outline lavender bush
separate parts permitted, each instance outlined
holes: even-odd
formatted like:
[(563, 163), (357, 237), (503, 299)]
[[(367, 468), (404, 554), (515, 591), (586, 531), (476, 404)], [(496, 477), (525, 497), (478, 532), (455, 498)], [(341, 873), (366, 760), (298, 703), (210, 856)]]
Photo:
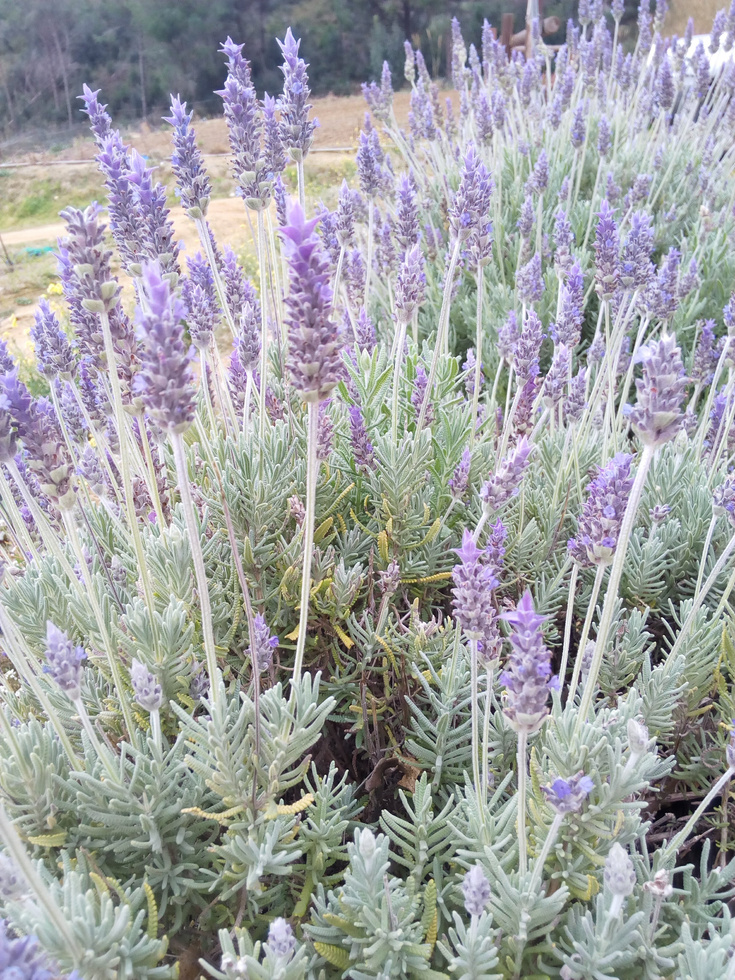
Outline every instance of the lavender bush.
[[(319, 980), (382, 978), (735, 978), (732, 790), (735, 775), (733, 610), (735, 514), (735, 61), (712, 77), (704, 49), (661, 35), (665, 3), (641, 5), (636, 48), (617, 43), (622, 4), (580, 4), (580, 21), (554, 55), (534, 28), (529, 59), (508, 55), (486, 23), (479, 51), (452, 25), (452, 97), (445, 104), (420, 52), (405, 44), (411, 110), (407, 131), (396, 123), (390, 69), (364, 90), (371, 111), (358, 145), (358, 186), (343, 185), (335, 213), (306, 198), (303, 165), (312, 142), (307, 65), (290, 30), (282, 44), (284, 93), (259, 98), (243, 46), (226, 39), (223, 96), (236, 190), (255, 217), (260, 283), (249, 283), (234, 254), (215, 240), (206, 219), (211, 188), (186, 104), (173, 97), (170, 116), (180, 203), (199, 231), (202, 251), (182, 266), (162, 185), (122, 139), (95, 92), (83, 92), (109, 194), (108, 209), (66, 210), (58, 263), (66, 308), (40, 307), (32, 338), (49, 397), (34, 398), (3, 351), (0, 385), (0, 484), (2, 531), (0, 738), (0, 969), (15, 977), (140, 978), (196, 977)], [(735, 12), (719, 13), (712, 48), (735, 41)], [(124, 303), (108, 233), (136, 298)], [(295, 162), (299, 201), (288, 201), (289, 159)]]

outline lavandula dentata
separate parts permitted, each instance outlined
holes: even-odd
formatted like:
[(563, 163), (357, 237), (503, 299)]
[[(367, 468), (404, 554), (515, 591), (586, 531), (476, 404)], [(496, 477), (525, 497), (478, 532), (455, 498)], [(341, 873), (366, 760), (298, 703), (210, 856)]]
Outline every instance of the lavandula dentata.
[[(448, 330), (451, 296), (456, 268), (462, 246), (475, 234), (484, 234), (493, 188), (493, 180), (471, 145), (464, 158), (458, 189), (449, 207), (449, 220), (454, 243), (445, 277), (443, 297), (428, 382), (429, 392), (433, 390), (440, 354), (448, 352)], [(420, 434), (425, 421), (425, 412), (423, 407), (416, 426), (416, 436)], [(420, 445), (417, 438), (416, 446)]]
[(183, 321), (187, 313), (183, 301), (177, 297), (158, 265), (151, 263), (144, 266), (142, 280), (144, 305), (137, 308), (138, 333), (141, 344), (141, 368), (136, 378), (135, 386), (150, 416), (171, 439), (179, 489), (190, 545), (200, 603), (202, 635), (213, 699), (218, 697), (218, 669), (212, 622), (210, 595), (201, 544), (201, 532), (198, 526), (191, 494), (183, 436), (194, 420), (196, 409), (193, 368), (193, 350), (185, 344)]
[(548, 713), (547, 699), (553, 683), (549, 651), (544, 642), (540, 627), (548, 617), (536, 613), (531, 593), (527, 589), (513, 612), (502, 613), (501, 618), (510, 623), (513, 629), (510, 639), (512, 650), (499, 681), (506, 688), (502, 711), (511, 726), (517, 733), (518, 805), (519, 869), (522, 876), (527, 870), (526, 813), (527, 773), (527, 745), (528, 735), (538, 731)]
[(318, 464), (317, 457), (319, 403), (327, 398), (337, 383), (341, 366), (341, 342), (338, 329), (331, 318), (333, 297), (329, 281), (329, 261), (315, 230), (318, 219), (306, 220), (300, 206), (294, 205), (288, 213), (289, 224), (280, 230), (289, 273), (289, 291), (286, 301), (286, 321), (289, 332), (288, 366), (293, 386), (307, 405), (307, 460), (306, 515), (303, 532), (302, 578), (298, 636), (292, 681), (295, 686), (300, 680), (307, 633)]
[(398, 325), (391, 354), (394, 359), (394, 367), (392, 397), (392, 415), (391, 424), (392, 440), (395, 452), (398, 434), (398, 399), (401, 368), (404, 360), (404, 351), (408, 322), (416, 323), (420, 306), (423, 301), (426, 282), (423, 255), (419, 246), (415, 245), (405, 253), (396, 281), (395, 308)]
[(683, 417), (681, 406), (686, 390), (687, 380), (675, 337), (665, 335), (656, 343), (641, 349), (642, 377), (636, 381), (637, 401), (629, 416), (633, 428), (643, 444), (643, 449), (620, 527), (605, 598), (597, 630), (593, 660), (586, 680), (576, 724), (576, 732), (586, 723), (595, 693), (600, 668), (617, 602), (618, 592), (628, 545), (645, 482), (654, 454), (660, 446), (674, 438), (682, 427)]
[(278, 101), (282, 144), (291, 158), (297, 165), (299, 202), (303, 211), (305, 207), (303, 163), (313, 141), (313, 134), (317, 124), (315, 120), (308, 119), (311, 106), (308, 102), (310, 91), (308, 83), (307, 65), (299, 56), (300, 40), (295, 40), (289, 26), (283, 41), (277, 41), (284, 58), (281, 68), (284, 78), (283, 92)]
[[(573, 700), (580, 673), (582, 657), (586, 648), (589, 632), (605, 570), (614, 557), (624, 514), (633, 483), (630, 472), (633, 456), (620, 453), (598, 471), (597, 476), (588, 484), (586, 501), (579, 519), (576, 536), (568, 541), (568, 552), (575, 562), (574, 568), (595, 566), (596, 573), (578, 648), (578, 654), (569, 691), (569, 699)], [(562, 684), (565, 676), (568, 648), (565, 644), (560, 675)], [(576, 577), (574, 573), (570, 587), (569, 602), (573, 605)]]
[(471, 682), (472, 758), (474, 786), (481, 819), (484, 825), (485, 800), (481, 796), (479, 717), (478, 662), (478, 643), (491, 638), (495, 624), (496, 615), (493, 599), (493, 591), (499, 583), (491, 567), (484, 560), (484, 554), (477, 546), (472, 532), (465, 529), (461, 548), (455, 550), (461, 562), (453, 567), (452, 575), (455, 586), (453, 590), (453, 607), (458, 624), (464, 631), (470, 646)]

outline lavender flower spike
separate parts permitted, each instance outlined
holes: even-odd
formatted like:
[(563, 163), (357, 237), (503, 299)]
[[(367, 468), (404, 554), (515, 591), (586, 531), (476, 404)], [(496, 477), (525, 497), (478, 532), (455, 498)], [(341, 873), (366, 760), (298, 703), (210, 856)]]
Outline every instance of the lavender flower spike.
[(163, 702), (162, 689), (155, 676), (135, 657), (131, 664), (130, 679), (136, 701), (144, 710), (151, 712), (159, 710)]
[(396, 315), (400, 322), (408, 324), (423, 301), (426, 281), (426, 277), (423, 270), (424, 262), (423, 255), (419, 246), (415, 245), (407, 251), (403, 262), (397, 276), (395, 301)]
[(368, 469), (374, 469), (376, 465), (373, 446), (369, 439), (362, 412), (358, 406), (354, 405), (349, 407), (350, 437), (355, 465), (359, 468)]
[(265, 946), (266, 952), (279, 959), (290, 960), (296, 948), (297, 942), (290, 924), (281, 916), (272, 921), (269, 927), (268, 936)]
[(462, 889), (465, 909), (470, 916), (480, 916), (486, 907), (491, 895), (490, 885), (480, 865), (476, 864), (465, 874), (462, 884)]
[(481, 561), (485, 553), (476, 546), (472, 531), (465, 529), (461, 548), (455, 550), (461, 562), (453, 567), (452, 575), (455, 586), (453, 590), (453, 602), (456, 618), (470, 639), (481, 640), (491, 633), (496, 614), (492, 599), (492, 592), (499, 584), (492, 568)]
[(510, 641), (513, 648), (500, 679), (506, 690), (503, 712), (516, 732), (529, 734), (538, 731), (549, 710), (546, 704), (549, 692), (554, 685), (551, 675), (550, 653), (544, 642), (540, 627), (548, 617), (536, 614), (531, 593), (527, 590), (514, 611), (501, 614), (501, 618), (514, 626)]
[(174, 152), (171, 159), (172, 168), (177, 179), (177, 188), (176, 192), (189, 216), (195, 220), (206, 216), (211, 192), (211, 182), (205, 169), (202, 154), (196, 143), (195, 134), (191, 126), (192, 113), (186, 113), (187, 103), (172, 95), (170, 109), (171, 115), (163, 119), (174, 128), (173, 136)]
[(248, 653), (257, 665), (258, 670), (262, 672), (270, 668), (273, 661), (273, 652), (279, 643), (278, 637), (271, 634), (263, 614), (257, 613), (254, 619), (254, 628)]
[(609, 564), (613, 556), (633, 481), (630, 475), (631, 455), (619, 453), (605, 467), (600, 469), (597, 476), (588, 486), (588, 496), (578, 523), (578, 535), (568, 542), (569, 554), (583, 566)]
[(294, 203), (288, 213), (288, 224), (281, 229), (283, 248), (288, 264), (290, 289), (286, 302), (287, 308), (286, 320), (289, 331), (288, 365), (295, 388), (307, 403), (325, 400), (338, 381), (341, 369), (340, 353), (342, 344), (337, 326), (331, 319), (332, 296), (329, 260), (315, 231), (318, 219), (306, 220), (301, 207)]
[(598, 214), (598, 220), (595, 245), (595, 256), (596, 272), (595, 279), (597, 292), (602, 300), (610, 299), (617, 290), (620, 280), (620, 248), (619, 235), (613, 212), (607, 200), (602, 200)]
[(488, 515), (497, 510), (506, 503), (514, 496), (518, 494), (520, 481), (529, 463), (529, 458), (533, 447), (524, 436), (516, 447), (502, 462), (497, 470), (481, 488), (480, 495), (483, 502), (483, 510)]
[(449, 209), (449, 219), (453, 234), (461, 241), (465, 241), (475, 230), (480, 229), (487, 216), (494, 184), (492, 178), (471, 145), (465, 157), (458, 190)]
[(138, 307), (136, 313), (140, 351), (140, 369), (134, 380), (134, 391), (140, 396), (150, 415), (161, 427), (173, 433), (180, 433), (186, 430), (194, 419), (196, 403), (192, 366), (193, 348), (185, 346), (183, 320), (186, 315), (185, 305), (172, 292), (170, 284), (162, 275), (160, 266), (154, 262), (144, 264), (142, 272), (142, 284), (147, 300), (145, 309)]
[(679, 348), (674, 335), (664, 335), (659, 342), (640, 348), (638, 358), (642, 363), (642, 378), (636, 380), (637, 404), (627, 413), (633, 428), (645, 445), (656, 447), (674, 438), (682, 427), (684, 418), (681, 407), (685, 395), (688, 380), (685, 373)]
[(74, 646), (67, 633), (61, 630), (51, 621), (47, 621), (46, 654), (47, 663), (43, 668), (44, 673), (49, 674), (62, 691), (66, 694), (72, 702), (77, 701), (81, 696), (81, 683), (82, 669), (81, 662), (86, 659), (86, 654), (81, 646)]
[(313, 141), (313, 134), (318, 122), (307, 118), (312, 105), (308, 104), (310, 94), (308, 83), (307, 64), (298, 56), (300, 41), (295, 39), (289, 26), (283, 42), (277, 41), (284, 57), (284, 63), (281, 67), (284, 77), (284, 86), (283, 93), (278, 102), (281, 115), (281, 137), (283, 145), (294, 161), (302, 161), (307, 154)]
[(594, 787), (594, 781), (581, 770), (567, 780), (558, 777), (550, 786), (542, 787), (548, 803), (558, 814), (563, 814), (577, 812), (581, 809), (586, 798)]
[(41, 299), (35, 315), (34, 324), (31, 328), (31, 335), (33, 339), (37, 365), (40, 372), (49, 380), (59, 377), (71, 379), (75, 371), (76, 363), (71, 345), (60, 325), (57, 316), (50, 308), (46, 299)]

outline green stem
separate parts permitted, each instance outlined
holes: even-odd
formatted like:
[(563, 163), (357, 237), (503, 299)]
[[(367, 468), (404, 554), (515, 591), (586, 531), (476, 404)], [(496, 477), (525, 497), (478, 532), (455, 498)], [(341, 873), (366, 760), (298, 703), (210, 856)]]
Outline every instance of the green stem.
[(517, 760), (518, 781), (517, 790), (517, 808), (518, 812), (517, 823), (519, 846), (519, 871), (521, 876), (525, 875), (527, 871), (526, 809), (527, 783), (527, 764), (526, 760), (527, 748), (527, 733), (523, 731), (518, 731)]
[(473, 783), (478, 807), (478, 815), (484, 828), (485, 822), (485, 802), (482, 797), (482, 784), (480, 774), (480, 764), (479, 711), (478, 658), (478, 639), (469, 637), (471, 676), (471, 734)]
[(397, 337), (397, 348), (394, 355), (394, 370), (392, 394), (392, 416), (391, 421), (392, 451), (394, 455), (394, 462), (398, 435), (398, 407), (399, 397), (400, 375), (403, 364), (403, 352), (407, 327), (406, 323), (401, 320), (399, 326)]
[(561, 687), (563, 687), (566, 674), (571, 635), (571, 628), (574, 610), (574, 604), (579, 567), (579, 565), (575, 562), (572, 567), (569, 586), (568, 600), (565, 621), (562, 656), (559, 674), (559, 679)]
[(486, 693), (484, 710), (483, 729), (482, 760), (482, 800), (483, 811), (487, 801), (489, 789), (488, 761), (489, 757), (489, 728), (493, 687), (494, 665), (494, 661), (491, 660), (486, 663)]
[(717, 515), (713, 513), (708, 528), (702, 552), (696, 585), (694, 592), (695, 597), (699, 595), (703, 577), (707, 557), (711, 543), (713, 533), (718, 519)]
[(318, 435), (318, 402), (310, 401), (307, 405), (307, 483), (306, 487), (305, 516), (303, 528), (303, 556), (298, 637), (292, 679), (292, 683), (294, 687), (299, 683), (302, 670), (308, 622), (311, 576), (312, 555), (315, 519), (315, 504), (318, 463), (316, 452)]
[[(597, 565), (592, 591), (586, 614), (582, 632), (578, 646), (576, 659), (568, 694), (568, 703), (573, 703), (580, 674), (582, 662), (589, 635), (591, 624), (596, 612), (597, 601), (603, 578), (607, 565)], [(600, 639), (600, 634), (598, 629), (598, 642)]]
[(552, 823), (549, 828), (541, 851), (536, 858), (532, 875), (528, 890), (528, 894), (533, 897), (541, 883), (544, 867), (552, 847), (556, 841), (564, 817), (563, 813), (555, 813)]
[(475, 438), (479, 397), (480, 378), (481, 366), (483, 325), (482, 320), (483, 310), (484, 266), (480, 264), (477, 270), (477, 303), (474, 384), (472, 403), (471, 426), (469, 441), (469, 448), (472, 449)]
[(261, 322), (260, 380), (260, 393), (259, 437), (261, 442), (261, 454), (265, 433), (266, 415), (265, 400), (267, 365), (267, 312), (266, 289), (266, 257), (264, 223), (262, 210), (258, 210), (257, 215), (258, 240), (260, 284)]
[(179, 489), (194, 567), (201, 613), (202, 634), (213, 703), (217, 702), (220, 692), (218, 681), (218, 665), (213, 630), (210, 597), (199, 530), (196, 519), (190, 488), (182, 434), (177, 432), (172, 434), (172, 445)]

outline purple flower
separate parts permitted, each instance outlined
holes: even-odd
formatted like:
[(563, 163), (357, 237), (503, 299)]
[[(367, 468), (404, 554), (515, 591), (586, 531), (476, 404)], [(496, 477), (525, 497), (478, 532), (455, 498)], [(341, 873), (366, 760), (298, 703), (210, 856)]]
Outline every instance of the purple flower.
[(522, 205), (519, 218), (517, 224), (521, 237), (525, 239), (530, 239), (533, 231), (535, 212), (533, 198), (530, 196), (526, 196)]
[(81, 111), (85, 112), (88, 116), (90, 121), (90, 127), (98, 146), (112, 133), (111, 118), (106, 111), (107, 106), (101, 104), (97, 98), (100, 90), (93, 91), (87, 85), (83, 83), (83, 94), (77, 98), (84, 100), (84, 107)]
[(264, 154), (266, 171), (274, 178), (282, 173), (286, 165), (286, 159), (282, 139), (280, 122), (276, 115), (277, 107), (276, 99), (266, 93), (263, 100)]
[(729, 522), (735, 526), (735, 474), (730, 474), (713, 492), (713, 513), (718, 516), (725, 514)]
[(515, 311), (511, 310), (508, 314), (505, 322), (498, 332), (497, 350), (500, 358), (504, 360), (508, 363), (512, 363), (520, 332)]
[(60, 259), (69, 269), (79, 293), (82, 307), (88, 312), (96, 313), (108, 311), (118, 304), (120, 290), (110, 270), (111, 253), (106, 247), (104, 241), (104, 225), (97, 223), (101, 208), (95, 203), (83, 210), (69, 207), (59, 214), (67, 225), (67, 235), (59, 241)]
[(620, 248), (618, 230), (612, 211), (607, 200), (603, 200), (600, 207), (595, 244), (595, 260), (596, 268), (595, 281), (598, 294), (602, 300), (609, 299), (613, 296), (618, 287), (620, 278), (620, 263), (619, 254)]
[(452, 591), (455, 616), (469, 638), (479, 640), (491, 632), (496, 616), (492, 593), (499, 583), (491, 567), (483, 562), (484, 554), (476, 545), (472, 533), (466, 528), (463, 533), (462, 547), (455, 550), (461, 562), (453, 567), (452, 574), (455, 587)]
[(179, 243), (174, 240), (174, 230), (167, 204), (166, 187), (159, 182), (154, 183), (152, 179), (153, 168), (148, 168), (143, 157), (134, 150), (130, 153), (130, 168), (128, 172), (128, 181), (133, 186), (139, 219), (142, 223), (141, 250), (139, 261), (145, 258), (158, 261), (164, 273), (178, 272), (178, 260)]
[(145, 307), (137, 307), (136, 318), (140, 343), (140, 369), (135, 377), (133, 386), (136, 394), (140, 396), (149, 414), (161, 428), (177, 433), (185, 431), (193, 421), (196, 407), (196, 399), (192, 366), (193, 348), (185, 345), (183, 320), (187, 316), (184, 304), (172, 291), (169, 281), (163, 277), (161, 269), (155, 262), (144, 264), (142, 272), (142, 287), (146, 300)]
[(502, 462), (496, 471), (482, 487), (480, 491), (480, 496), (483, 502), (483, 508), (489, 513), (496, 511), (512, 498), (518, 494), (520, 481), (530, 462), (529, 458), (533, 447), (524, 437)]
[(560, 286), (560, 295), (559, 312), (556, 323), (551, 330), (552, 337), (555, 343), (563, 345), (571, 350), (579, 343), (581, 336), (581, 330), (584, 317), (583, 305), (584, 299), (584, 276), (577, 261), (568, 272), (566, 280)]
[(377, 342), (375, 325), (363, 305), (359, 311), (356, 321), (356, 339), (358, 346), (362, 349), (367, 349), (370, 353), (375, 347)]
[(145, 710), (151, 712), (159, 710), (163, 702), (163, 696), (162, 689), (156, 678), (137, 658), (133, 658), (130, 673), (131, 684), (137, 704)]
[(137, 265), (144, 250), (144, 240), (145, 232), (142, 217), (139, 213), (135, 189), (130, 180), (130, 167), (127, 150), (118, 131), (114, 131), (101, 143), (101, 149), (96, 158), (100, 169), (105, 177), (105, 184), (108, 194), (108, 213), (111, 231), (125, 268), (134, 273), (137, 269)]
[(565, 422), (577, 422), (581, 418), (584, 411), (587, 406), (586, 395), (586, 373), (585, 369), (580, 369), (576, 375), (572, 378), (569, 385), (568, 394), (563, 407), (564, 413)]
[(543, 398), (545, 405), (549, 408), (553, 408), (559, 404), (563, 397), (571, 365), (571, 352), (566, 346), (556, 346), (551, 364), (543, 383)]
[(281, 916), (272, 921), (269, 927), (267, 940), (264, 947), (267, 953), (278, 959), (290, 960), (296, 948), (297, 942), (290, 924)]
[(464, 497), (468, 486), (471, 463), (471, 453), (469, 449), (465, 449), (452, 477), (448, 480), (448, 486), (453, 498), (460, 500)]
[(549, 176), (549, 167), (548, 158), (544, 149), (542, 149), (538, 157), (533, 170), (526, 184), (525, 190), (527, 194), (533, 194), (540, 195), (547, 189)]
[(530, 590), (526, 590), (514, 611), (502, 613), (500, 618), (510, 623), (513, 629), (510, 639), (512, 650), (506, 662), (506, 667), (500, 678), (501, 684), (506, 688), (503, 711), (510, 724), (516, 731), (530, 733), (537, 731), (548, 713), (547, 700), (552, 685), (550, 653), (544, 642), (540, 627), (548, 617), (536, 614)]
[(243, 45), (235, 45), (229, 37), (220, 49), (228, 58), (228, 73), (224, 88), (216, 93), (223, 99), (224, 116), (227, 121), (229, 140), (233, 155), (233, 174), (238, 184), (238, 192), (244, 199), (248, 207), (254, 210), (262, 210), (271, 198), (273, 174), (269, 170), (263, 146), (263, 122), (261, 110), (251, 78), (250, 63), (242, 55)]
[(655, 447), (673, 439), (682, 427), (683, 419), (681, 405), (685, 395), (688, 380), (683, 367), (680, 350), (673, 335), (664, 335), (660, 341), (641, 348), (637, 358), (642, 364), (642, 378), (636, 380), (637, 398), (636, 404), (628, 413), (633, 428), (643, 443)]
[(350, 437), (355, 465), (359, 468), (370, 469), (375, 469), (376, 463), (373, 446), (369, 439), (362, 412), (358, 406), (352, 404), (349, 408)]
[(612, 136), (610, 126), (606, 118), (602, 116), (599, 121), (598, 126), (598, 131), (597, 148), (599, 155), (603, 158), (607, 156), (611, 148), (612, 142)]
[(718, 359), (718, 355), (714, 330), (715, 320), (708, 320), (703, 322), (694, 353), (691, 374), (691, 380), (700, 385), (705, 386), (712, 382)]
[(76, 364), (73, 350), (66, 335), (62, 329), (56, 315), (50, 308), (47, 301), (42, 298), (35, 314), (34, 324), (31, 329), (38, 370), (49, 380), (62, 376), (70, 379), (75, 372)]
[(413, 176), (410, 172), (401, 175), (398, 182), (396, 206), (395, 237), (398, 244), (404, 252), (419, 243), (421, 235), (419, 216), (419, 210), (416, 197), (416, 188)]
[(572, 125), (570, 133), (570, 140), (574, 149), (579, 149), (584, 143), (586, 131), (585, 110), (585, 106), (581, 104), (575, 108), (574, 112)]
[(356, 163), (361, 192), (369, 198), (374, 198), (380, 191), (385, 182), (385, 175), (383, 167), (384, 154), (381, 148), (377, 130), (371, 129), (369, 133), (361, 131), (359, 136)]
[(632, 455), (619, 453), (603, 467), (598, 469), (598, 474), (587, 486), (587, 497), (578, 524), (577, 536), (568, 542), (568, 549), (571, 556), (584, 567), (591, 565), (608, 565), (612, 560), (633, 482), (630, 473)]
[(395, 305), (396, 315), (399, 321), (406, 324), (410, 322), (423, 301), (426, 282), (426, 277), (423, 270), (424, 258), (419, 245), (415, 245), (407, 251), (397, 276), (395, 294)]
[(283, 93), (278, 101), (281, 117), (281, 137), (283, 145), (295, 162), (305, 159), (313, 141), (313, 134), (317, 124), (317, 120), (309, 120), (309, 111), (312, 107), (308, 102), (310, 91), (308, 83), (307, 64), (299, 56), (300, 40), (295, 40), (289, 26), (283, 42), (278, 41), (284, 60), (281, 70), (284, 76)]
[[(474, 393), (476, 361), (475, 353), (473, 348), (469, 348), (466, 355), (466, 359), (462, 366), (462, 370), (464, 374), (464, 385), (467, 398), (471, 399)], [(485, 381), (481, 364), (480, 368), (479, 383), (481, 389)]]
[(575, 239), (567, 213), (564, 209), (559, 209), (555, 215), (554, 237), (555, 251), (554, 261), (558, 268), (563, 270), (568, 269), (572, 262), (571, 247), (574, 243)]
[(458, 190), (449, 208), (449, 220), (454, 235), (461, 241), (468, 239), (473, 231), (481, 227), (486, 219), (494, 186), (492, 179), (471, 144), (464, 159)]
[(439, 134), (436, 127), (434, 111), (430, 95), (424, 80), (420, 78), (411, 92), (408, 119), (410, 131), (417, 139), (435, 140)]
[(215, 329), (220, 319), (220, 312), (216, 299), (211, 271), (201, 255), (197, 253), (195, 257), (187, 260), (189, 275), (182, 283), (182, 297), (186, 310), (186, 321), (192, 341), (199, 350), (208, 349)]
[(529, 306), (539, 301), (543, 294), (545, 287), (542, 271), (541, 255), (537, 251), (530, 261), (516, 270), (516, 290), (522, 302)]
[(637, 211), (632, 215), (630, 232), (623, 246), (620, 265), (620, 283), (625, 289), (630, 290), (640, 289), (648, 285), (653, 278), (654, 270), (650, 257), (654, 244), (654, 233), (651, 223), (650, 215), (644, 211)]
[(367, 84), (363, 83), (361, 89), (370, 109), (377, 120), (385, 123), (389, 121), (393, 102), (393, 91), (391, 74), (388, 62), (383, 61), (380, 86), (373, 82)]
[(173, 127), (173, 138), (174, 152), (171, 159), (172, 168), (177, 179), (177, 195), (190, 217), (194, 219), (202, 218), (206, 216), (211, 193), (211, 181), (205, 169), (202, 154), (196, 143), (196, 138), (191, 122), (193, 113), (186, 113), (187, 103), (172, 95), (170, 109), (171, 115), (163, 119)]
[(529, 379), (537, 377), (539, 373), (539, 353), (544, 335), (541, 321), (533, 310), (528, 310), (521, 334), (516, 343), (513, 355), (513, 365), (520, 384), (525, 384)]
[(671, 319), (678, 307), (679, 297), (679, 287), (678, 278), (681, 253), (675, 248), (671, 248), (662, 262), (655, 279), (650, 285), (644, 297), (644, 305), (652, 318), (656, 317), (666, 322)]
[(250, 646), (247, 651), (249, 656), (254, 659), (260, 672), (269, 669), (273, 661), (273, 651), (278, 647), (279, 641), (277, 636), (271, 635), (264, 616), (259, 613), (254, 617), (253, 630), (253, 635)]
[(476, 864), (465, 874), (462, 884), (462, 888), (465, 909), (470, 916), (480, 916), (485, 909), (490, 898), (491, 892), (489, 883), (480, 865)]
[(60, 507), (69, 508), (75, 503), (74, 468), (68, 452), (53, 405), (44, 398), (34, 400), (27, 388), (18, 378), (18, 368), (0, 378), (2, 389), (2, 407), (9, 415), (26, 451), (28, 466), (39, 481), (41, 490), (46, 494)]
[(344, 179), (339, 194), (338, 206), (335, 217), (335, 234), (340, 247), (352, 247), (355, 243), (355, 216), (354, 199), (346, 181)]
[[(411, 403), (416, 413), (417, 419), (420, 414), (422, 407), (428, 396), (428, 378), (425, 370), (423, 366), (419, 364), (416, 368), (416, 372), (411, 397)], [(430, 425), (433, 421), (433, 408), (431, 403), (427, 403), (425, 413), (425, 424)]]
[(315, 231), (318, 218), (307, 221), (300, 207), (294, 203), (288, 213), (289, 224), (281, 229), (282, 248), (289, 267), (289, 293), (286, 300), (287, 311), (286, 320), (289, 331), (288, 366), (294, 386), (305, 401), (320, 401), (326, 399), (340, 378), (342, 341), (337, 327), (330, 318), (332, 307), (332, 293), (330, 282), (329, 262)]
[[(54, 980), (58, 975), (58, 970), (51, 969), (47, 958), (34, 935), (14, 938), (8, 935), (6, 922), (0, 919), (0, 975), (8, 980)], [(81, 980), (76, 972), (66, 980)]]
[(550, 786), (542, 787), (548, 803), (558, 814), (564, 814), (578, 812), (582, 807), (587, 797), (594, 787), (594, 781), (581, 770), (567, 780), (557, 778)]
[(51, 621), (47, 621), (46, 648), (45, 654), (47, 662), (43, 669), (69, 698), (73, 702), (81, 698), (81, 683), (82, 669), (81, 662), (86, 659), (86, 654), (81, 646), (74, 646), (67, 633), (61, 630)]

